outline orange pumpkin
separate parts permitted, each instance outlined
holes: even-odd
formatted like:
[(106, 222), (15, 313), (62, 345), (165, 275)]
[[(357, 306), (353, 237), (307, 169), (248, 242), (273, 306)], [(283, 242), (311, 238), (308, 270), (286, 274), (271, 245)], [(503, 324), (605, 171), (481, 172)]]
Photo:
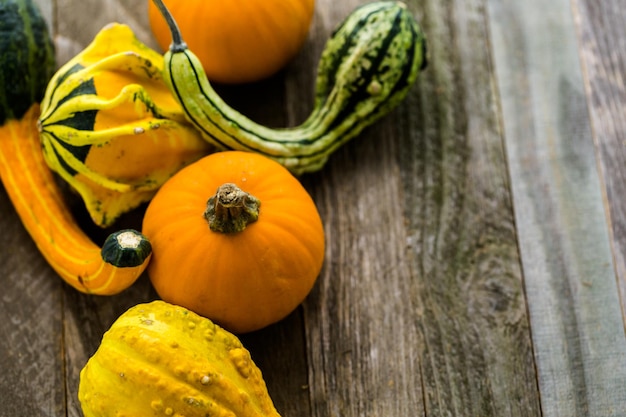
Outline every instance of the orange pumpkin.
[[(314, 0), (246, 0), (242, 1), (222, 0), (165, 0), (164, 2), (176, 21), (188, 46), (199, 57), (210, 80), (225, 83), (240, 83), (256, 81), (274, 74), (293, 58), (306, 40), (314, 11)], [(159, 45), (165, 50), (170, 47), (171, 37), (168, 26), (152, 1), (148, 1), (149, 20), (153, 34)]]
[(164, 301), (182, 306), (208, 318), (234, 333), (242, 333), (256, 330), (283, 319), (301, 303), (311, 290), (322, 267), (325, 247), (323, 225), (313, 200), (297, 179), (279, 163), (259, 154), (236, 151), (226, 151), (209, 155), (181, 170), (165, 183), (149, 204), (144, 217), (143, 232), (152, 244), (153, 257), (148, 267), (148, 274), (158, 294)]

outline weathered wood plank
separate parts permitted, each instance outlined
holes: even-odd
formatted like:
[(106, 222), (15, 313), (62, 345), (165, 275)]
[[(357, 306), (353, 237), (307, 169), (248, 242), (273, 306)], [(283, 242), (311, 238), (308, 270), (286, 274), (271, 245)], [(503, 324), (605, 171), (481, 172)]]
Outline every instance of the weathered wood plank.
[(408, 235), (416, 306), (420, 314), (416, 322), (420, 331), (423, 380), (426, 397), (427, 415), (486, 416), (536, 416), (540, 414), (529, 322), (527, 317), (502, 134), (499, 123), (497, 90), (494, 85), (490, 57), (489, 30), (484, 1), (430, 1), (421, 3), (425, 29), (428, 34), (431, 54), (431, 66), (423, 75), (420, 94), (400, 125), (400, 152)]
[(83, 49), (104, 26), (112, 22), (124, 23), (130, 26), (139, 40), (156, 49), (159, 48), (151, 35), (147, 15), (147, 2), (143, 0), (109, 0), (105, 1), (89, 0), (78, 1), (72, 0), (55, 0), (51, 2), (43, 2), (45, 8), (52, 8), (52, 17), (55, 40), (58, 46), (57, 57), (59, 64), (66, 62)]
[[(328, 261), (316, 291), (305, 306), (311, 376), (311, 399), (315, 416), (355, 415), (442, 415), (471, 416), (539, 415), (539, 404), (507, 176), (502, 139), (498, 124), (496, 96), (491, 80), (486, 14), (480, 2), (429, 2), (407, 2), (428, 33), (432, 64), (402, 107), (334, 155), (316, 186), (314, 194), (320, 203), (328, 235)], [(346, 13), (359, 2), (342, 3)], [(332, 8), (330, 3), (318, 2), (319, 7)]]
[(61, 416), (65, 414), (64, 370), (62, 353), (63, 349), (62, 283), (40, 255), (20, 221), (4, 189), (0, 187), (0, 285), (1, 289), (0, 308), (0, 398), (2, 402), (0, 416), (30, 415), (35, 416)]
[(535, 349), (544, 416), (626, 416), (626, 404), (623, 388), (626, 381), (626, 345), (599, 179), (593, 147), (574, 28), (569, 1), (489, 1), (493, 50), (501, 101), (520, 246)]
[(626, 183), (624, 179), (626, 166), (626, 71), (626, 15), (623, 2), (609, 0), (600, 2), (585, 0), (573, 1), (575, 14), (579, 26), (580, 40), (582, 47), (580, 51), (583, 67), (594, 139), (598, 154), (599, 166), (606, 192), (612, 234), (613, 252), (622, 302), (623, 314), (626, 318), (626, 243)]
[[(333, 156), (323, 171), (309, 178), (325, 224), (327, 244), (326, 263), (314, 292), (305, 303), (305, 321), (308, 351), (310, 401), (314, 416), (418, 416), (424, 414), (419, 359), (415, 352), (418, 341), (413, 322), (410, 274), (404, 259), (406, 237), (403, 232), (403, 217), (397, 164), (395, 160), (397, 141), (386, 137), (390, 132), (382, 126), (396, 119), (387, 119), (351, 142)], [(326, 13), (319, 18), (315, 30), (317, 38), (326, 39), (335, 26), (362, 1), (331, 2), (318, 0), (316, 8)]]

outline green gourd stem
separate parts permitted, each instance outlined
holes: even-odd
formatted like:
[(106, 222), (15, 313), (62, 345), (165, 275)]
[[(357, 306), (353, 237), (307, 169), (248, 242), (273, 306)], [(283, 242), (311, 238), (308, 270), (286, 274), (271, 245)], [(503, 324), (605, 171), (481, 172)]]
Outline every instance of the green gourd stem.
[(125, 229), (113, 233), (108, 236), (103, 245), (101, 251), (101, 255), (103, 260), (117, 267), (136, 267), (142, 265), (145, 261), (152, 253), (152, 247), (150, 242), (144, 235), (137, 231), (132, 229)]
[(211, 230), (215, 232), (228, 233), (234, 233), (243, 231), (249, 224), (255, 222), (258, 218), (259, 214), (260, 200), (231, 183), (226, 183), (217, 188), (216, 194), (211, 197), (208, 201), (204, 216), (208, 223)]
[(155, 4), (166, 21), (171, 33), (172, 39), (172, 43), (170, 46), (170, 51), (174, 52), (178, 52), (188, 49), (187, 45), (182, 38), (180, 30), (177, 23), (173, 18), (171, 14), (165, 5), (162, 0), (154, 0)]

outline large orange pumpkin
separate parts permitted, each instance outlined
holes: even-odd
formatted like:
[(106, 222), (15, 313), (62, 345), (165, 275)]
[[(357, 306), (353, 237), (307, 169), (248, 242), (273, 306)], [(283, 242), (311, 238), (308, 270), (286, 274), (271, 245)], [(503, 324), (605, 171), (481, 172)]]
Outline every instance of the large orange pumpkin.
[[(285, 66), (297, 53), (306, 39), (314, 12), (314, 0), (164, 0), (165, 4), (176, 21), (189, 48), (199, 57), (210, 80), (225, 83), (240, 83), (256, 81), (272, 75)], [(165, 21), (153, 2), (149, 0), (148, 5), (149, 20), (153, 34), (159, 45), (166, 51), (172, 41), (169, 29)]]
[(147, 207), (143, 223), (143, 232), (152, 244), (153, 257), (148, 267), (148, 274), (159, 296), (165, 301), (185, 307), (214, 321), (232, 332), (241, 333), (256, 330), (283, 319), (301, 303), (311, 290), (322, 267), (325, 247), (323, 225), (313, 200), (298, 180), (281, 165), (259, 154), (236, 151), (224, 151), (207, 156), (181, 170), (164, 184)]

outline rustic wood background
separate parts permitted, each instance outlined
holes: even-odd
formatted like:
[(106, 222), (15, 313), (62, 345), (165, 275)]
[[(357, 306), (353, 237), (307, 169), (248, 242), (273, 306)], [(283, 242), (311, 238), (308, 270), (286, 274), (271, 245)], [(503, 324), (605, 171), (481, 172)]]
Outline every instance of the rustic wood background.
[[(429, 37), (430, 64), (401, 107), (338, 151), (321, 172), (301, 178), (319, 206), (327, 236), (326, 263), (312, 294), (296, 312), (275, 326), (241, 337), (263, 372), (276, 407), (284, 417), (543, 416), (626, 416), (626, 342), (624, 324), (626, 285), (626, 10), (620, 0), (421, 0), (405, 0)], [(145, 276), (124, 294), (113, 297), (84, 296), (69, 288), (47, 266), (21, 225), (5, 193), (0, 188), (0, 400), (0, 416), (82, 416), (76, 396), (79, 370), (97, 347), (104, 331), (128, 307), (157, 297)], [(280, 74), (258, 84), (219, 88), (228, 102), (257, 121), (274, 126), (296, 124), (310, 113), (317, 59), (330, 32), (361, 0), (318, 0), (309, 39), (299, 56)], [(146, 0), (38, 0), (56, 38), (60, 64), (79, 52), (108, 21), (128, 23), (143, 41), (156, 47), (147, 28)]]

